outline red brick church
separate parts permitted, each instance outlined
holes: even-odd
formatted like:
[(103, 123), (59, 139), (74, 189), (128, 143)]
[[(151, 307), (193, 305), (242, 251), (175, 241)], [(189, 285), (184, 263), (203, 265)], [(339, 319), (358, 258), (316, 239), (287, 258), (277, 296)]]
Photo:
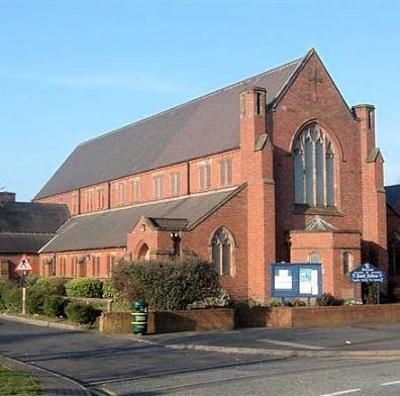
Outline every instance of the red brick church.
[(321, 262), (323, 269), (323, 290), (344, 297), (353, 297), (353, 288), (348, 279), (348, 272), (365, 260), (387, 270), (385, 192), (383, 182), (383, 158), (375, 143), (375, 112), (372, 104), (349, 107), (315, 51), (311, 50), (304, 57), (168, 110), (80, 144), (35, 197), (34, 203), (66, 203), (72, 215), (40, 250), (40, 274), (72, 277), (109, 277), (115, 261), (122, 257), (135, 259), (169, 257), (189, 251), (212, 260), (231, 296), (241, 299), (267, 300), (270, 295), (270, 265), (276, 262)]

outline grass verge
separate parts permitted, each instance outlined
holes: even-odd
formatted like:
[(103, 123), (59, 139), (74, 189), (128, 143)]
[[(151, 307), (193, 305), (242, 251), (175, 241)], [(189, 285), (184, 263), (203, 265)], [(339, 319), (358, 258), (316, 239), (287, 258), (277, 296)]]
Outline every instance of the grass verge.
[(0, 396), (9, 396), (13, 395), (24, 396), (34, 396), (42, 394), (40, 384), (39, 386), (38, 382), (29, 376), (9, 369), (3, 365), (0, 360)]

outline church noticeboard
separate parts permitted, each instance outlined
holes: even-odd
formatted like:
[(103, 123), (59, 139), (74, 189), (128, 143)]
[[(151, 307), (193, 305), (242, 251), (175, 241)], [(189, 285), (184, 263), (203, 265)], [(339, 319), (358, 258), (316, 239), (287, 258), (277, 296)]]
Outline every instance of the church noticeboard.
[(350, 278), (353, 283), (373, 283), (375, 282), (380, 283), (384, 283), (384, 272), (380, 270), (371, 264), (369, 263), (365, 263), (361, 265), (361, 266), (350, 272)]
[(322, 277), (321, 264), (309, 263), (277, 263), (272, 265), (271, 290), (271, 296), (277, 298), (315, 297), (318, 297), (322, 295)]

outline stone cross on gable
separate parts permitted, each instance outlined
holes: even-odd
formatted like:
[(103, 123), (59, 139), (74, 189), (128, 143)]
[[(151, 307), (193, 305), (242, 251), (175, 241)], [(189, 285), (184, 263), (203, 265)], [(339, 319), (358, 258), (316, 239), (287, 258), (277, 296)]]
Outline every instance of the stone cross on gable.
[(323, 79), (319, 76), (318, 71), (319, 70), (315, 69), (313, 74), (310, 76), (309, 80), (314, 86), (314, 101), (318, 100), (317, 99), (318, 91), (318, 84), (322, 84), (323, 83)]

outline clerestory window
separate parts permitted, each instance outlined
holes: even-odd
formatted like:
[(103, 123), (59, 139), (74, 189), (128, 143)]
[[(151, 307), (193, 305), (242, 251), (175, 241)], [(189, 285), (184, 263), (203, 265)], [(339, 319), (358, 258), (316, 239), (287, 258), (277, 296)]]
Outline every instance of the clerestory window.
[(305, 204), (311, 207), (331, 207), (335, 206), (335, 175), (334, 164), (335, 156), (331, 142), (324, 131), (316, 124), (311, 124), (306, 127), (299, 133), (294, 142), (292, 153), (293, 157), (294, 179), (294, 198), (296, 204)]

